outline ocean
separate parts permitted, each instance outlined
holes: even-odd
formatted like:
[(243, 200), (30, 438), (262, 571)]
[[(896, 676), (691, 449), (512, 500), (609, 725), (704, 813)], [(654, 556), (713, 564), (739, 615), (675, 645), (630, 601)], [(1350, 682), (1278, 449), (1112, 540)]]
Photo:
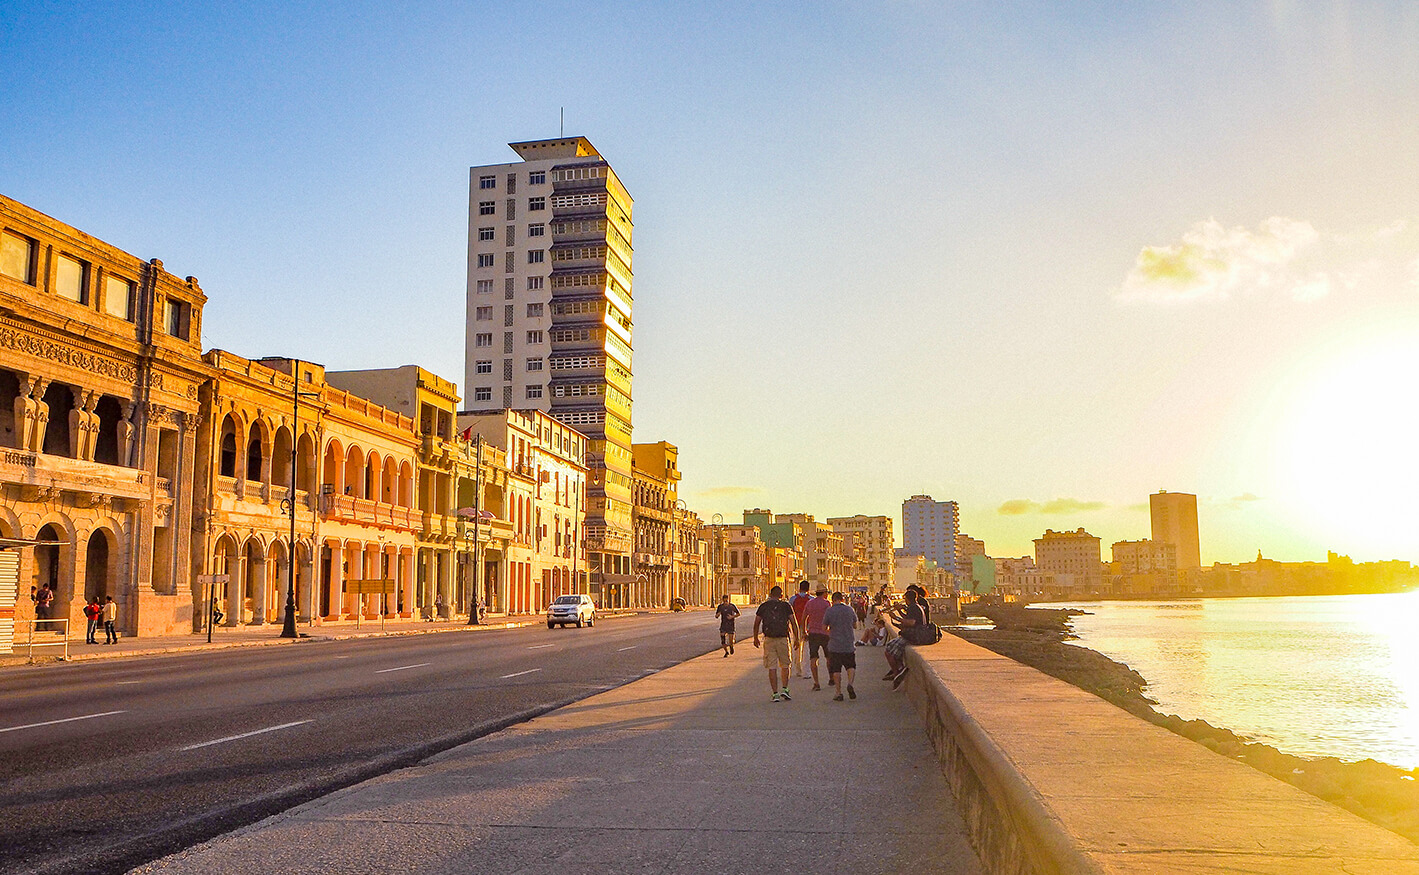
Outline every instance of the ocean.
[(1419, 768), (1419, 593), (1180, 600), (1153, 602), (1119, 601), (1055, 604), (1048, 607), (1076, 607), (1091, 613), (1072, 619), (1078, 642), (1134, 668), (1150, 683), (1145, 692), (1159, 702), (1158, 710), (1188, 719), (1198, 718), (1298, 756), (1332, 756), (1352, 761), (1370, 758), (1408, 769)]

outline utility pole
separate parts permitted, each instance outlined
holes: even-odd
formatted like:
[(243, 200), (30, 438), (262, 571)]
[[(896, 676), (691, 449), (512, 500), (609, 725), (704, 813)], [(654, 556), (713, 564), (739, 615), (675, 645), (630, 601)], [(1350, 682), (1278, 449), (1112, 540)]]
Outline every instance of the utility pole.
[(292, 360), (292, 373), (293, 387), (292, 392), (293, 414), (292, 428), (289, 495), (282, 503), (289, 513), (289, 547), (287, 559), (288, 567), (285, 617), (280, 637), (297, 639), (296, 622), (295, 581), (296, 547), (296, 496), (298, 480), (299, 406), (301, 397), (319, 397), (319, 392), (300, 392), (300, 360)]
[(480, 622), (478, 615), (479, 595), (479, 573), (481, 562), (479, 542), (481, 515), (481, 487), (482, 437), (478, 433), (475, 437), (476, 454), (475, 469), (475, 489), (473, 507), (474, 512), (473, 533), (473, 571), (468, 625), (474, 625)]

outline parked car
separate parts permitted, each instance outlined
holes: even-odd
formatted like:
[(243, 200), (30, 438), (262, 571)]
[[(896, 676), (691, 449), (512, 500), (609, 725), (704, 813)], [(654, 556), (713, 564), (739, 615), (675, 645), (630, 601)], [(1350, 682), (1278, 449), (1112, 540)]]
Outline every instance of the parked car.
[(547, 625), (549, 629), (574, 623), (577, 628), (594, 625), (596, 606), (588, 595), (580, 595), (563, 595), (556, 598), (549, 606), (547, 614)]

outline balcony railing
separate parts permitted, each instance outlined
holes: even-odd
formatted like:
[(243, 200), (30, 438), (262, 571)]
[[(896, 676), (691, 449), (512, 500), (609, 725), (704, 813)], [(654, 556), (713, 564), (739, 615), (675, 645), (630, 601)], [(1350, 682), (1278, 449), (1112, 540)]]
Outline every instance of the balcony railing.
[(378, 502), (347, 495), (332, 494), (322, 496), (321, 511), (327, 518), (335, 521), (419, 531), (423, 524), (422, 514), (416, 509)]

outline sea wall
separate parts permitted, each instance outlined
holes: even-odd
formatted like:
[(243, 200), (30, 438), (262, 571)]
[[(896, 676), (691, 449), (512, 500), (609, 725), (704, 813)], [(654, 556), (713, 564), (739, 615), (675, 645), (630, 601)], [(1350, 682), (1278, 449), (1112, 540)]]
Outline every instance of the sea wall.
[(1121, 872), (1214, 871), (1347, 873), (1361, 871), (1419, 874), (1419, 846), (1332, 805), (1128, 713), (1083, 690), (951, 635), (934, 646), (908, 649), (906, 692), (923, 721), (985, 867), (994, 875)]

